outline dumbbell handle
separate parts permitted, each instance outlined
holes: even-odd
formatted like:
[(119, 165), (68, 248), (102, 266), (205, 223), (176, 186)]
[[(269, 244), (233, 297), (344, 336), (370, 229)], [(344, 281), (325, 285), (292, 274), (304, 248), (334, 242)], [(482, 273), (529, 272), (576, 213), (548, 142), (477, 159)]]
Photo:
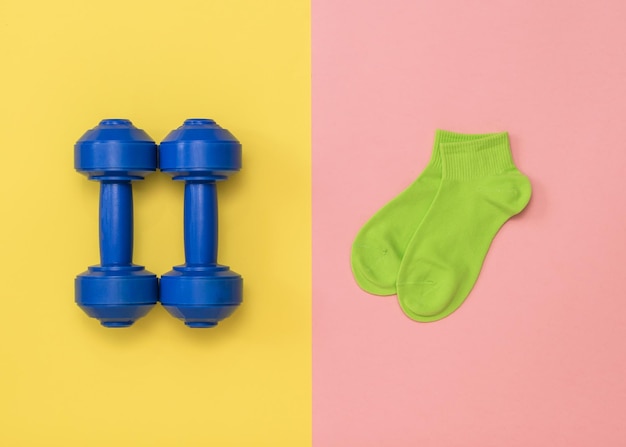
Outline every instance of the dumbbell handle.
[(185, 185), (184, 202), (184, 240), (186, 264), (191, 267), (196, 266), (208, 266), (215, 265), (217, 260), (217, 241), (218, 235), (216, 183), (212, 180), (187, 180)]
[(130, 180), (102, 180), (100, 190), (100, 220), (99, 224), (100, 242), (100, 258), (102, 267), (128, 266), (132, 264), (133, 238), (133, 209), (132, 186)]

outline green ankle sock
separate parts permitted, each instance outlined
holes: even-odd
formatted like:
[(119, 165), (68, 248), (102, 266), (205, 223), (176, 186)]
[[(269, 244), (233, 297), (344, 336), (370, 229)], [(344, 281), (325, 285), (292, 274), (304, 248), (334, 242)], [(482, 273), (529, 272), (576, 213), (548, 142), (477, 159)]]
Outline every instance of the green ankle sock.
[(447, 316), (456, 310), (468, 296), (478, 276), (491, 242), (500, 228), (509, 218), (523, 210), (529, 201), (531, 190), (529, 180), (513, 165), (507, 134), (502, 133), (477, 140), (453, 143), (441, 143), (440, 148), (442, 163), (442, 178), (439, 189), (426, 215), (408, 243), (397, 277), (397, 290), (399, 303), (406, 315), (415, 320), (424, 322), (438, 320)]
[(351, 263), (353, 274), (358, 285), (367, 292), (379, 295), (396, 295), (396, 281), (399, 268), (408, 242), (425, 215), (434, 198), (441, 183), (442, 165), (439, 148), (440, 144), (467, 141), (483, 138), (494, 134), (474, 135), (461, 134), (438, 130), (436, 133), (431, 160), (420, 176), (406, 189), (377, 212), (360, 230), (352, 246)]

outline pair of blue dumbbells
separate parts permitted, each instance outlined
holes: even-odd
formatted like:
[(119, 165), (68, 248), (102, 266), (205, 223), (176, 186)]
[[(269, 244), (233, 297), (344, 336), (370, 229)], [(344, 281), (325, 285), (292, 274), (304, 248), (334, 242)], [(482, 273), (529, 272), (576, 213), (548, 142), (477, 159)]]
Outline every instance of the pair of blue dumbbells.
[[(217, 264), (217, 206), (216, 183), (241, 169), (241, 144), (231, 133), (209, 119), (187, 119), (182, 126), (168, 134), (158, 147), (152, 138), (125, 119), (105, 119), (78, 139), (74, 149), (74, 164), (77, 171), (101, 183), (100, 196), (100, 264), (90, 267), (75, 278), (75, 301), (90, 317), (97, 318), (105, 328), (127, 327), (146, 314), (159, 301), (171, 315), (184, 321), (187, 326), (194, 328), (214, 327), (219, 321), (230, 316), (242, 301), (242, 277), (225, 266)], [(185, 263), (162, 275), (161, 279), (141, 266), (132, 263), (133, 239), (133, 216), (132, 181), (141, 179), (158, 168), (185, 183), (184, 200), (184, 235)]]

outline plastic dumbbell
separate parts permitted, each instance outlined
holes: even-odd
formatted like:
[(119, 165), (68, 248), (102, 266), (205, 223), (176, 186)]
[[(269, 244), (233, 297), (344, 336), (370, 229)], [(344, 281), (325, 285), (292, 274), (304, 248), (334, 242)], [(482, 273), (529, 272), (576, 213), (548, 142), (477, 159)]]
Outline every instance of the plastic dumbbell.
[(127, 327), (149, 312), (158, 300), (158, 281), (156, 275), (132, 263), (133, 239), (133, 217), (132, 180), (142, 180), (145, 175), (157, 169), (157, 150), (155, 142), (142, 130), (135, 127), (127, 119), (104, 119), (98, 125), (85, 133), (77, 142), (74, 149), (74, 161), (75, 169), (89, 178), (100, 182), (99, 225), (100, 247), (100, 264), (90, 267), (75, 278), (75, 301), (90, 317), (97, 318), (104, 327)]
[(185, 264), (175, 267), (161, 278), (161, 302), (171, 315), (184, 321), (187, 326), (194, 328), (212, 327), (232, 314), (242, 300), (242, 277), (225, 266), (217, 264), (218, 236), (216, 182), (226, 179), (241, 168), (241, 144), (233, 135), (210, 119), (187, 119), (182, 126), (168, 134), (159, 147), (159, 169), (173, 176), (173, 180), (185, 181), (184, 202), (184, 236)]

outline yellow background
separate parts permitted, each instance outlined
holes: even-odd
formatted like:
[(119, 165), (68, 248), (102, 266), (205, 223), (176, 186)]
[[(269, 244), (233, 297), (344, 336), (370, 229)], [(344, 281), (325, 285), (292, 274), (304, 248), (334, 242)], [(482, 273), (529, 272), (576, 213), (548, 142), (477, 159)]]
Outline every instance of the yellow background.
[[(0, 2), (0, 211), (0, 446), (305, 446), (311, 443), (310, 54), (309, 2), (300, 0), (142, 1), (12, 1)], [(158, 141), (189, 116), (213, 118), (243, 142), (243, 170), (218, 186), (220, 232), (219, 261), (244, 276), (244, 305), (215, 329), (190, 330), (158, 306), (129, 329), (105, 329), (74, 305), (73, 277), (98, 261), (98, 186), (73, 170), (73, 143), (106, 116), (128, 118)], [(135, 216), (135, 262), (160, 275), (183, 261), (182, 218), (183, 185), (158, 172), (134, 184)]]

